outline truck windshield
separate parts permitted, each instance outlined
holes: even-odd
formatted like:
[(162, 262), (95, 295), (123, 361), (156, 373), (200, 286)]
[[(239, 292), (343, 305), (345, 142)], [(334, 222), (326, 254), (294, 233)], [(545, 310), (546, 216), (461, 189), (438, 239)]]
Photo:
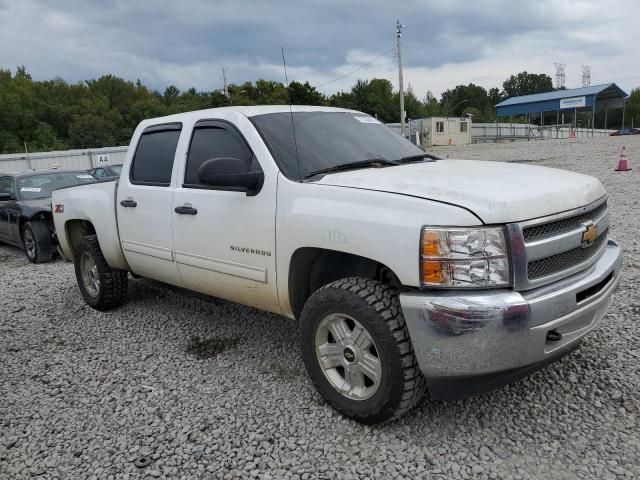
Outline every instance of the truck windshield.
[(31, 175), (23, 177), (19, 177), (17, 181), (18, 194), (20, 200), (29, 200), (46, 198), (51, 197), (52, 191), (61, 188), (87, 183), (95, 182), (95, 178), (87, 172), (77, 171), (79, 172), (69, 172), (47, 173), (36, 175)]
[[(253, 116), (251, 120), (270, 149), (281, 171), (290, 179), (299, 180), (308, 177), (311, 173), (356, 162), (363, 167), (367, 167), (367, 160), (379, 160), (391, 162), (408, 157), (424, 155), (423, 151), (377, 120), (363, 113), (351, 112), (296, 112), (292, 114), (285, 112)], [(295, 142), (293, 133), (295, 127)]]

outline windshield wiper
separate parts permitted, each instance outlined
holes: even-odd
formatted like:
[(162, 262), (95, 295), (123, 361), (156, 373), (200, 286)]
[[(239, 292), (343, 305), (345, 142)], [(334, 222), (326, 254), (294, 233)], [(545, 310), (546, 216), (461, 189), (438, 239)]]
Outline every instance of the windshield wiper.
[(403, 157), (396, 161), (399, 163), (407, 163), (424, 160), (424, 159), (428, 159), (428, 161), (433, 161), (442, 159), (438, 157), (430, 154), (424, 153), (425, 154), (412, 155)]
[(380, 158), (373, 158), (375, 159), (370, 159), (342, 164), (329, 167), (311, 172), (302, 178), (306, 179), (321, 174), (348, 170), (353, 169), (363, 168), (377, 166), (391, 166), (401, 164), (397, 161)]

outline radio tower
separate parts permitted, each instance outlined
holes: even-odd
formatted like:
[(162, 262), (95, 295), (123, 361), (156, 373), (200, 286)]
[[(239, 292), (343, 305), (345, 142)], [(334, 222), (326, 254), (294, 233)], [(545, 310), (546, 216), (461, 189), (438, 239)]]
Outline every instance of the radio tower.
[(591, 66), (586, 65), (582, 65), (582, 87), (586, 87), (590, 86), (591, 80)]
[(556, 69), (556, 73), (555, 77), (556, 81), (556, 89), (561, 89), (565, 87), (565, 70), (566, 64), (558, 63), (554, 63)]

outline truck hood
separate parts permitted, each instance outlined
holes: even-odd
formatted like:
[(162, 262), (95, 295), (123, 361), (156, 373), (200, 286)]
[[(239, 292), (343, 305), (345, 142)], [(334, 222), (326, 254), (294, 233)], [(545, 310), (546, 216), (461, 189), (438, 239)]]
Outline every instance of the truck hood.
[(559, 169), (502, 162), (467, 160), (441, 160), (433, 162), (426, 162), (381, 168), (372, 168), (333, 173), (325, 176), (316, 183), (394, 193), (416, 197), (457, 205), (473, 212), (486, 224), (494, 224), (521, 221), (566, 211), (592, 203), (606, 194), (603, 185), (594, 177)]

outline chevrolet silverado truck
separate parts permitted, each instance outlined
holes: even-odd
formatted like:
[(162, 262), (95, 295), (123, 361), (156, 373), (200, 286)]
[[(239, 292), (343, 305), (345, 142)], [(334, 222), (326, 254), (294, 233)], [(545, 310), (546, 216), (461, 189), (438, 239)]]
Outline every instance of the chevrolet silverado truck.
[(78, 286), (87, 304), (104, 311), (125, 302), (129, 273), (283, 315), (297, 321), (302, 358), (312, 382), (328, 403), (345, 415), (367, 424), (396, 418), (412, 408), (428, 388), (431, 399), (451, 399), (493, 388), (533, 371), (571, 351), (602, 319), (620, 279), (621, 248), (608, 235), (607, 193), (598, 179), (564, 170), (489, 161), (441, 160), (429, 155), (370, 116), (357, 111), (318, 107), (260, 106), (211, 109), (146, 120), (136, 128), (119, 179), (53, 191), (54, 224), (63, 254), (74, 261)]

